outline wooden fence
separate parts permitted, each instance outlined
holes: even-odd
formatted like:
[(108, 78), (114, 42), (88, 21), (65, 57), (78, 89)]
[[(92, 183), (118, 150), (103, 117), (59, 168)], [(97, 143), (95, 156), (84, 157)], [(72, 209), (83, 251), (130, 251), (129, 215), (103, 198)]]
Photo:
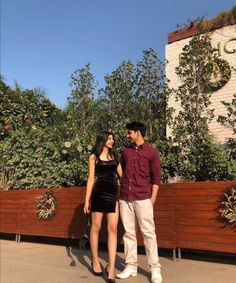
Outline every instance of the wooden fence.
[[(219, 221), (218, 207), (220, 202), (220, 197), (226, 188), (232, 186), (236, 186), (236, 181), (230, 182), (218, 182), (184, 183), (162, 184), (159, 189), (158, 198), (154, 208), (155, 221), (159, 247), (172, 249), (181, 248), (197, 249), (232, 253), (236, 253), (236, 229)], [(41, 197), (48, 189), (17, 190), (5, 191), (0, 191), (0, 232), (21, 235), (31, 235), (64, 238), (80, 239), (85, 231), (87, 220), (83, 212), (83, 206), (85, 194), (85, 187), (77, 188), (64, 188), (52, 189), (55, 193), (57, 202), (56, 214), (53, 218), (46, 220), (39, 220), (37, 213), (37, 205)], [(100, 242), (107, 242), (106, 221), (104, 218), (103, 227), (100, 234)], [(118, 234), (118, 242), (122, 244), (123, 227), (119, 221)], [(143, 245), (142, 237), (140, 231), (138, 231), (138, 244)]]

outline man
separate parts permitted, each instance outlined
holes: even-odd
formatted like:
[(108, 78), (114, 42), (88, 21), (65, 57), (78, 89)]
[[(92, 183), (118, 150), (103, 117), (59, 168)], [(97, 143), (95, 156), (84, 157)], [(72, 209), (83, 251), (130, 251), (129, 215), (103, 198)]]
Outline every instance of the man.
[(137, 253), (136, 222), (136, 218), (139, 225), (144, 241), (145, 248), (151, 273), (151, 283), (161, 283), (162, 279), (159, 262), (154, 220), (153, 211), (153, 206), (156, 200), (158, 189), (160, 182), (160, 157), (158, 152), (144, 141), (146, 127), (143, 123), (137, 122), (127, 123), (126, 127), (128, 132), (127, 137), (131, 140), (131, 145), (123, 150), (121, 158), (121, 165), (123, 170), (123, 174), (120, 191), (120, 198), (119, 200), (121, 217), (125, 231), (123, 239), (124, 241), (124, 248), (126, 267), (121, 273), (117, 274), (117, 278), (121, 279), (125, 279), (131, 276), (136, 276), (138, 264)]

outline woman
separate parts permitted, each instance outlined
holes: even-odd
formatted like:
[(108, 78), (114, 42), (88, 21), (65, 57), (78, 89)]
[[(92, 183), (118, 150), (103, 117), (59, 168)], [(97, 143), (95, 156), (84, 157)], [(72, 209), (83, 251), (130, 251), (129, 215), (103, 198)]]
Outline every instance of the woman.
[(115, 283), (115, 262), (117, 242), (117, 228), (119, 212), (118, 211), (118, 201), (117, 196), (118, 192), (117, 175), (121, 178), (122, 172), (121, 166), (113, 149), (114, 138), (111, 132), (102, 132), (97, 136), (95, 144), (91, 151), (91, 154), (89, 158), (89, 174), (87, 184), (84, 209), (84, 213), (92, 212), (92, 223), (90, 233), (90, 245), (93, 259), (91, 264), (94, 275), (99, 276), (103, 275), (101, 266), (99, 262), (98, 253), (98, 241), (103, 215), (105, 213), (107, 213), (108, 244), (108, 250), (109, 262), (106, 268), (107, 282), (111, 283)]

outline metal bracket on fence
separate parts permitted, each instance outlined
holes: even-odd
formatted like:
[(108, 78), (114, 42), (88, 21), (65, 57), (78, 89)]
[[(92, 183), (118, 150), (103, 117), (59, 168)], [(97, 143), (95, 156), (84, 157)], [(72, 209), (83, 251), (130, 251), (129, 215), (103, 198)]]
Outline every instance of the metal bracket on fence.
[[(181, 260), (181, 248), (175, 248), (177, 249), (172, 249), (173, 253), (173, 259), (174, 261), (179, 260)], [(176, 255), (176, 250), (178, 254), (177, 253), (177, 258)]]
[(173, 260), (176, 261), (176, 249), (172, 249), (173, 253)]
[(181, 260), (181, 248), (178, 248), (178, 260)]
[(21, 236), (20, 234), (16, 234), (15, 240), (18, 244), (19, 242), (20, 244)]

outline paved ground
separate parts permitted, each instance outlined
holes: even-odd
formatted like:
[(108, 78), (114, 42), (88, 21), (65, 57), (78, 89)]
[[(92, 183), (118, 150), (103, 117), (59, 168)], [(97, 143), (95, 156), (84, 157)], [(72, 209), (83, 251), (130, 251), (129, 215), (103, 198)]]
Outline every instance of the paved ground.
[[(3, 283), (86, 283), (103, 283), (106, 281), (102, 278), (94, 277), (91, 273), (90, 265), (91, 259), (89, 250), (80, 250), (71, 246), (26, 242), (17, 243), (11, 240), (1, 240), (1, 275), (0, 282)], [(179, 261), (174, 261), (170, 258), (161, 255), (160, 260), (162, 267), (163, 283), (236, 283), (236, 263), (232, 259), (226, 263), (219, 262), (211, 262), (204, 259), (199, 260), (182, 259)], [(140, 264), (138, 276), (124, 280), (116, 280), (116, 283), (146, 283), (150, 282), (150, 277), (147, 266), (146, 256), (139, 253), (139, 262)], [(123, 253), (118, 251), (117, 258), (117, 263), (116, 267), (118, 271), (123, 269)], [(106, 267), (107, 259), (107, 254), (104, 249), (100, 254), (102, 264)]]

